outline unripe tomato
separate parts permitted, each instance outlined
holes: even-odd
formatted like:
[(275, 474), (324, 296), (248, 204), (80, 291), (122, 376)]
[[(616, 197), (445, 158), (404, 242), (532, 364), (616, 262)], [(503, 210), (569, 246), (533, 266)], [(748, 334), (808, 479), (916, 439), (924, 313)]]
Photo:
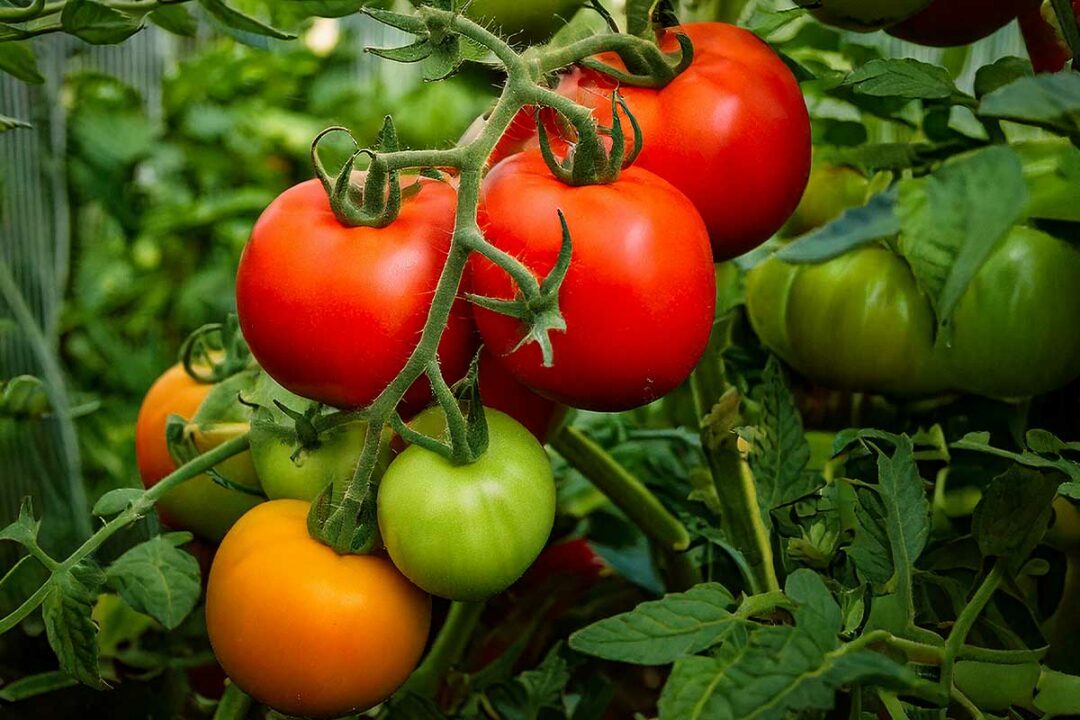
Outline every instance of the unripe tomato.
[(812, 9), (812, 13), (819, 21), (833, 26), (860, 32), (869, 32), (893, 25), (908, 18), (924, 9), (933, 0), (797, 0), (797, 4)]
[(284, 714), (314, 717), (336, 717), (368, 709), (389, 697), (408, 678), (420, 659), (430, 631), (431, 598), (406, 580), (388, 559), (375, 555), (340, 555), (308, 536), (306, 521), (309, 503), (289, 499), (264, 503), (243, 517), (223, 540), (212, 567), (206, 598), (206, 624), (214, 653), (234, 683), (257, 700)]
[(479, 364), (479, 386), (481, 399), (485, 406), (504, 412), (527, 428), (543, 444), (558, 431), (566, 417), (567, 411), (566, 407), (539, 395), (523, 385), (485, 348), (481, 353)]
[[(352, 408), (369, 405), (402, 369), (419, 340), (451, 241), (456, 196), (449, 184), (424, 179), (418, 192), (404, 200), (399, 217), (386, 228), (345, 228), (333, 215), (325, 191), (317, 179), (302, 183), (279, 196), (260, 217), (241, 258), (237, 279), (237, 305), (241, 328), (254, 356), (269, 375), (293, 393), (337, 407)], [(446, 376), (452, 381), (463, 376), (473, 355), (471, 320), (464, 301), (456, 304), (438, 352)], [(428, 381), (422, 378), (406, 393), (405, 404), (422, 406), (430, 396)]]
[[(619, 90), (642, 130), (645, 145), (635, 165), (654, 172), (677, 187), (695, 204), (708, 228), (717, 262), (750, 252), (778, 231), (795, 209), (807, 183), (811, 162), (811, 131), (808, 113), (799, 85), (789, 69), (769, 46), (747, 30), (721, 23), (695, 23), (665, 33), (659, 43), (667, 53), (678, 50), (676, 31), (687, 34), (695, 46), (692, 65), (663, 89), (622, 86)], [(592, 110), (601, 124), (612, 124), (611, 95), (616, 83), (610, 78), (595, 71), (578, 69), (564, 77), (558, 91)], [(619, 59), (605, 55), (599, 59), (621, 70)]]
[(751, 323), (763, 342), (802, 374), (824, 386), (845, 390), (905, 395), (931, 394), (947, 389), (934, 348), (935, 320), (930, 306), (905, 262), (885, 247), (868, 245), (820, 264), (791, 266), (772, 258), (750, 271), (747, 281), (747, 304)]
[(988, 36), (1011, 22), (1027, 7), (1038, 5), (1041, 0), (995, 0), (991, 3), (984, 0), (934, 0), (928, 7), (906, 20), (887, 29), (889, 34), (907, 41), (927, 46), (944, 47), (970, 44)]
[(551, 37), (561, 26), (565, 24), (584, 3), (584, 0), (474, 0), (467, 6), (466, 13), (469, 17), (493, 28), (514, 41), (541, 42)]
[[(150, 389), (141, 406), (136, 425), (136, 448), (137, 462), (144, 485), (149, 488), (177, 469), (169, 452), (165, 431), (168, 417), (174, 414), (189, 420), (195, 416), (214, 386), (197, 382), (189, 376), (181, 365), (176, 365), (161, 376)], [(173, 528), (189, 530), (204, 539), (219, 541), (239, 517), (260, 502), (259, 497), (223, 487), (206, 475), (200, 475), (170, 490), (156, 505), (163, 522)], [(260, 487), (248, 452), (221, 463), (216, 469), (232, 481), (255, 488)], [(195, 444), (201, 452), (205, 452), (248, 430), (246, 426), (229, 424), (209, 428), (194, 435)]]
[[(383, 478), (378, 495), (378, 522), (387, 552), (404, 575), (429, 593), (457, 600), (481, 600), (504, 590), (525, 572), (542, 550), (554, 525), (555, 491), (550, 463), (546, 452), (528, 430), (502, 412), (486, 410), (490, 445), (486, 453), (472, 464), (458, 466), (439, 455), (416, 445), (409, 447), (393, 461)], [(421, 430), (445, 423), (439, 407), (424, 411), (413, 426)]]
[(833, 165), (828, 163), (816, 163), (811, 172), (809, 183), (795, 212), (784, 227), (781, 234), (787, 237), (798, 237), (826, 224), (837, 218), (847, 209), (860, 206), (866, 201), (869, 182), (863, 174), (851, 167)]
[[(646, 404), (670, 392), (687, 378), (704, 352), (714, 320), (715, 280), (707, 232), (692, 204), (673, 186), (645, 170), (631, 166), (612, 184), (571, 187), (553, 177), (538, 151), (529, 151), (504, 160), (489, 173), (482, 188), (480, 223), (490, 243), (519, 259), (539, 278), (546, 278), (556, 262), (563, 239), (558, 210), (564, 212), (573, 242), (573, 257), (559, 296), (559, 305), (568, 329), (551, 333), (554, 366), (545, 368), (540, 347), (533, 343), (518, 347), (527, 330), (521, 321), (477, 307), (473, 309), (484, 343), (514, 377), (540, 394), (573, 407), (607, 411), (623, 410)], [(483, 296), (512, 299), (516, 288), (504, 270), (476, 255), (469, 263), (472, 291)]]
[(988, 259), (960, 299), (953, 316), (947, 356), (957, 387), (967, 392), (997, 398), (1020, 398), (1048, 392), (1062, 386), (1080, 374), (1080, 250), (1066, 242), (1030, 228), (1016, 227)]

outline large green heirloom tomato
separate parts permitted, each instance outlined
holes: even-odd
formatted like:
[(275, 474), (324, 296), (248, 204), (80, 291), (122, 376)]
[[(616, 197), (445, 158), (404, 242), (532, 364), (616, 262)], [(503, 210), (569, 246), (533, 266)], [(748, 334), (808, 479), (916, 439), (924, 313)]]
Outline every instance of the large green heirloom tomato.
[[(387, 551), (397, 568), (416, 585), (432, 594), (456, 600), (479, 600), (503, 591), (523, 574), (543, 549), (554, 523), (555, 490), (550, 462), (542, 446), (527, 429), (503, 413), (485, 409), (489, 435), (488, 451), (472, 464), (458, 466), (434, 452), (415, 445), (408, 448), (392, 462), (382, 481), (378, 496), (378, 522)], [(423, 430), (440, 427), (440, 409), (434, 408), (424, 412), (412, 425)]]
[(750, 271), (747, 280), (747, 306), (751, 322), (763, 343), (802, 374), (820, 384), (837, 389), (903, 395), (931, 394), (945, 389), (934, 354), (934, 315), (906, 263), (884, 246), (865, 246), (821, 264), (789, 265), (772, 258)]
[(470, 18), (491, 26), (513, 40), (521, 39), (531, 42), (537, 42), (547, 40), (574, 15), (577, 10), (584, 4), (584, 0), (473, 0), (468, 6), (466, 13)]
[(840, 216), (845, 210), (862, 205), (866, 201), (869, 182), (865, 175), (852, 167), (834, 165), (817, 161), (813, 166), (810, 176), (809, 183), (795, 212), (782, 229), (781, 235), (785, 237), (798, 237), (826, 224)]
[(860, 32), (869, 32), (890, 26), (911, 17), (929, 5), (932, 0), (797, 0), (797, 4), (810, 10), (815, 17), (822, 22), (834, 26)]
[(946, 356), (957, 388), (975, 394), (999, 398), (1021, 398), (1044, 393), (1058, 388), (1080, 375), (1080, 250), (1065, 241), (1026, 227), (1016, 227), (992, 254), (963, 295), (953, 315)]

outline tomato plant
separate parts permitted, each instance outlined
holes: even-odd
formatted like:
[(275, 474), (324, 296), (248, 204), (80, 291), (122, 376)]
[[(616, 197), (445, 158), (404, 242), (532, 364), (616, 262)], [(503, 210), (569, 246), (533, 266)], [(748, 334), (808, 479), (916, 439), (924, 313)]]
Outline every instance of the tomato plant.
[(559, 428), (566, 418), (568, 408), (537, 394), (520, 383), (486, 348), (481, 354), (479, 362), (479, 386), (481, 398), (486, 406), (507, 414), (525, 427), (542, 443), (546, 442)]
[[(543, 548), (550, 534), (555, 510), (555, 489), (547, 454), (528, 430), (506, 415), (492, 410), (486, 411), (490, 444), (484, 456), (472, 464), (459, 466), (423, 447), (411, 446), (393, 461), (383, 478), (378, 501), (379, 526), (389, 556), (409, 579), (433, 595), (460, 600), (480, 600), (502, 591), (525, 572)], [(438, 420), (438, 408), (424, 413), (436, 415), (429, 420), (419, 419), (419, 426)]]
[(333, 717), (368, 709), (389, 697), (413, 671), (427, 642), (431, 611), (430, 597), (408, 582), (387, 559), (377, 556), (340, 555), (309, 537), (306, 524), (307, 502), (280, 499), (262, 505), (243, 517), (226, 537), (214, 558), (206, 598), (206, 622), (214, 652), (231, 679), (248, 693), (277, 710), (294, 716)]
[[(260, 365), (279, 383), (294, 393), (338, 407), (353, 408), (370, 404), (402, 367), (414, 349), (430, 305), (427, 298), (437, 283), (453, 225), (454, 190), (445, 183), (421, 179), (419, 189), (405, 200), (399, 217), (386, 228), (346, 227), (335, 218), (322, 185), (314, 179), (286, 191), (262, 214), (242, 255), (237, 276), (237, 307), (243, 334)], [(440, 358), (449, 377), (462, 376), (472, 354), (472, 330), (467, 308), (460, 303), (440, 348)], [(421, 407), (430, 395), (422, 382), (411, 389), (405, 401)], [(328, 266), (342, 270), (328, 275)]]
[[(533, 273), (542, 278), (555, 266), (563, 240), (558, 211), (564, 212), (573, 242), (573, 261), (561, 288), (559, 307), (566, 320), (566, 331), (550, 337), (557, 364), (546, 368), (539, 345), (520, 345), (527, 329), (519, 320), (476, 307), (475, 318), (486, 346), (521, 383), (547, 397), (570, 406), (598, 410), (619, 410), (640, 406), (665, 395), (684, 381), (700, 358), (712, 328), (715, 286), (707, 234), (691, 204), (678, 190), (651, 173), (632, 167), (611, 185), (570, 187), (555, 179), (537, 151), (512, 156), (493, 169), (484, 182), (481, 221), (486, 235), (497, 248), (523, 259)], [(513, 298), (510, 278), (494, 264), (477, 259), (471, 267), (470, 288), (481, 296)], [(664, 292), (674, 286), (679, 292)]]
[[(644, 146), (636, 164), (665, 178), (690, 198), (706, 222), (717, 261), (735, 258), (761, 244), (783, 225), (797, 205), (807, 182), (811, 164), (810, 125), (805, 103), (795, 78), (777, 55), (757, 37), (743, 29), (720, 23), (685, 24), (678, 29), (693, 42), (693, 63), (662, 90), (622, 86), (619, 90), (643, 132)], [(600, 123), (611, 124), (611, 95), (616, 82), (604, 74), (588, 69), (574, 71), (563, 78), (558, 91), (593, 109)], [(676, 31), (667, 31), (660, 40), (660, 47), (669, 53), (678, 50)], [(603, 61), (619, 67), (618, 58), (604, 57)]]
[[(139, 470), (145, 485), (150, 488), (175, 470), (176, 465), (170, 453), (166, 437), (166, 424), (171, 414), (192, 420), (211, 392), (214, 386), (198, 382), (190, 377), (182, 365), (176, 365), (164, 373), (149, 390), (140, 409), (136, 427), (136, 452)], [(208, 540), (218, 541), (241, 515), (261, 501), (257, 496), (224, 487), (207, 475), (203, 475), (172, 490), (163, 498), (158, 507), (163, 521), (172, 527), (189, 530)], [(246, 426), (222, 424), (195, 429), (193, 438), (197, 447), (204, 452), (247, 430)], [(258, 489), (259, 484), (249, 453), (227, 461), (215, 470), (239, 484)]]

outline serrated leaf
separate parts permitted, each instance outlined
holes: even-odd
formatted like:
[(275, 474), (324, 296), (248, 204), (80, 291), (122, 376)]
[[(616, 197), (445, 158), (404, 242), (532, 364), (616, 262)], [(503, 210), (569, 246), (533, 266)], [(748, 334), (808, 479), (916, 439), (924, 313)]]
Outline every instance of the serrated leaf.
[(975, 95), (980, 98), (1023, 77), (1033, 77), (1034, 71), (1030, 61), (1019, 57), (1010, 56), (1001, 58), (990, 64), (979, 68), (976, 74), (974, 85)]
[(996, 90), (983, 98), (978, 110), (979, 115), (1041, 127), (1071, 135), (1080, 134), (1080, 74), (1068, 70), (1055, 74), (1042, 74), (1032, 77), (1024, 77)]
[(105, 578), (99, 567), (87, 561), (83, 561), (69, 570), (53, 575), (42, 605), (43, 618), (49, 643), (60, 663), (61, 668), (80, 682), (94, 688), (103, 687), (98, 666), (97, 626), (91, 618), (93, 607)]
[(228, 27), (244, 33), (249, 33), (279, 39), (291, 39), (296, 37), (294, 34), (275, 28), (228, 5), (222, 0), (198, 0), (201, 7), (210, 15)]
[(856, 493), (857, 501), (855, 506), (856, 530), (853, 540), (847, 551), (861, 578), (878, 587), (884, 586), (894, 575), (894, 569), (886, 525), (887, 512), (883, 502), (878, 494), (869, 489), (861, 489)]
[(93, 0), (69, 0), (64, 5), (61, 15), (61, 25), (66, 32), (92, 44), (113, 44), (120, 43), (142, 28), (142, 23), (140, 19)]
[(963, 97), (945, 68), (914, 60), (905, 58), (901, 59), (874, 59), (859, 67), (844, 80), (843, 86), (851, 88), (856, 93), (873, 97), (890, 98), (943, 100)]
[(896, 235), (900, 230), (900, 223), (895, 213), (897, 194), (895, 187), (876, 195), (864, 206), (847, 210), (835, 220), (805, 235), (778, 251), (776, 255), (780, 260), (791, 263), (819, 263), (842, 255), (857, 247)]
[(801, 418), (779, 361), (774, 357), (770, 357), (763, 376), (762, 394), (759, 400), (761, 408), (761, 422), (755, 433), (749, 463), (757, 488), (762, 512), (768, 522), (768, 512), (791, 503), (814, 492), (825, 482), (820, 474), (803, 472), (810, 458), (810, 448), (804, 434)]
[(94, 505), (92, 514), (100, 517), (114, 515), (124, 511), (133, 503), (140, 499), (145, 493), (145, 489), (135, 488), (118, 488), (104, 494)]
[(192, 37), (196, 34), (198, 27), (196, 20), (186, 8), (180, 5), (166, 5), (158, 8), (147, 15), (147, 19), (155, 25), (169, 32), (179, 36)]
[(512, 681), (495, 686), (488, 693), (492, 704), (500, 717), (509, 720), (534, 720), (540, 717), (543, 709), (559, 709), (562, 691), (570, 680), (570, 674), (566, 662), (559, 654), (562, 645), (556, 645), (536, 669), (523, 672)]
[(30, 496), (24, 496), (21, 502), (19, 516), (15, 521), (0, 531), (0, 541), (6, 540), (13, 541), (25, 546), (35, 545), (41, 521), (34, 519), (32, 499)]
[(984, 557), (998, 557), (1007, 559), (1012, 571), (1017, 571), (1040, 541), (1047, 530), (1052, 513), (1051, 503), (1057, 494), (1058, 481), (1037, 470), (1014, 464), (1004, 473), (994, 478), (985, 490), (972, 518), (972, 532)]
[(107, 581), (133, 609), (152, 616), (168, 629), (175, 629), (195, 607), (201, 590), (199, 566), (194, 556), (177, 548), (190, 540), (190, 533), (175, 533), (153, 538), (127, 551), (108, 568)]
[(7, 72), (18, 79), (28, 83), (39, 84), (44, 82), (44, 78), (39, 72), (34, 51), (29, 42), (8, 41), (0, 43), (0, 71)]
[(1022, 166), (1016, 153), (1006, 146), (996, 146), (972, 154), (945, 166), (926, 178), (901, 181), (897, 209), (902, 230), (899, 245), (900, 252), (908, 261), (920, 285), (928, 294), (941, 326), (947, 326), (955, 307), (980, 268), (1024, 213), (1028, 194)]
[(602, 620), (574, 633), (570, 638), (570, 647), (579, 652), (607, 659), (646, 665), (662, 665), (701, 651), (721, 641), (737, 621), (729, 609), (735, 600), (723, 586), (715, 583), (698, 584), (684, 593), (670, 594), (659, 600), (642, 603), (632, 611)]
[(1031, 468), (1056, 470), (1064, 474), (1073, 482), (1080, 482), (1080, 464), (1066, 458), (1058, 457), (1051, 459), (1026, 450), (1021, 453), (1016, 453), (991, 446), (989, 433), (984, 432), (968, 433), (958, 441), (954, 442), (951, 447), (955, 449), (979, 452), (1009, 459)]

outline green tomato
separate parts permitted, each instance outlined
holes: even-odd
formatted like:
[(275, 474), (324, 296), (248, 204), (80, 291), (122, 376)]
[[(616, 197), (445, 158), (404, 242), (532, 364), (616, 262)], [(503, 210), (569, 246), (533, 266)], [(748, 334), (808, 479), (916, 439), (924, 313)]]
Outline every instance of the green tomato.
[(828, 25), (861, 32), (868, 32), (884, 28), (911, 17), (929, 5), (932, 0), (797, 0), (797, 4), (811, 9), (812, 14), (820, 21)]
[(530, 42), (541, 42), (550, 38), (562, 25), (566, 24), (578, 9), (584, 4), (584, 0), (473, 0), (465, 13), (471, 18), (486, 24), (490, 23), (494, 28), (514, 40), (522, 38)]
[[(311, 501), (330, 483), (335, 484), (334, 498), (340, 497), (352, 478), (365, 445), (367, 423), (355, 422), (333, 428), (320, 433), (318, 447), (304, 448), (300, 446), (294, 430), (285, 426), (267, 423), (254, 422), (251, 433), (251, 454), (256, 473), (269, 500), (292, 499)], [(375, 475), (380, 476), (387, 466), (390, 458), (389, 442), (384, 438)]]
[[(551, 466), (545, 450), (527, 429), (503, 413), (485, 409), (489, 433), (489, 449), (475, 463), (460, 466), (420, 446), (410, 446), (391, 463), (383, 478), (378, 497), (378, 522), (385, 546), (393, 562), (413, 583), (432, 594), (456, 600), (481, 600), (504, 590), (524, 573), (543, 549), (554, 523), (555, 491)], [(428, 415), (441, 412), (438, 408), (425, 411), (414, 427), (431, 427)]]
[(934, 317), (929, 304), (904, 261), (883, 246), (865, 246), (821, 264), (786, 266), (773, 257), (751, 271), (747, 283), (747, 305), (752, 325), (764, 344), (804, 375), (819, 384), (836, 389), (899, 395), (929, 395), (948, 388), (934, 346)]
[(969, 393), (996, 398), (1023, 398), (1057, 389), (1080, 375), (1080, 251), (1069, 243), (1033, 229), (1018, 227), (1013, 229), (976, 275), (957, 305), (946, 340), (948, 365), (957, 388)]
[(824, 163), (816, 163), (812, 170), (807, 188), (795, 212), (781, 231), (783, 237), (797, 237), (825, 225), (840, 216), (845, 210), (862, 205), (866, 200), (869, 181), (862, 173), (850, 167), (833, 165)]

